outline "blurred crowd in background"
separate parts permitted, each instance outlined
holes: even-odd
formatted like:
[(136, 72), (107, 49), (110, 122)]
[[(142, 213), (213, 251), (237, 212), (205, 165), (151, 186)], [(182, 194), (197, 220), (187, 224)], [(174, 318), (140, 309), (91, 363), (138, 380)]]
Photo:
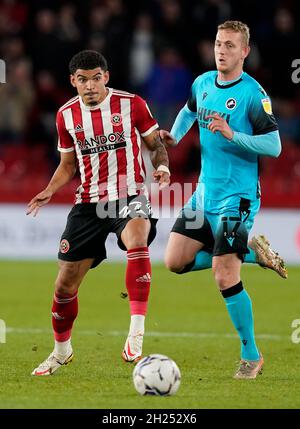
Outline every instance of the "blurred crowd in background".
[[(238, 19), (248, 24), (251, 36), (251, 52), (244, 69), (262, 85), (272, 98), (274, 112), (278, 122), (284, 150), (279, 160), (263, 159), (261, 165), (263, 196), (262, 204), (266, 206), (300, 207), (300, 85), (292, 82), (292, 61), (299, 57), (300, 27), (300, 1), (216, 0), (141, 0), (137, 2), (126, 0), (44, 1), (2, 0), (0, 4), (0, 58), (5, 60), (7, 68), (7, 83), (0, 86), (0, 201), (24, 201), (45, 185), (59, 162), (59, 156), (56, 150), (55, 116), (57, 109), (75, 94), (69, 82), (68, 62), (73, 55), (83, 49), (94, 49), (104, 54), (108, 61), (110, 73), (110, 87), (137, 93), (146, 99), (161, 128), (170, 129), (178, 111), (185, 104), (192, 82), (199, 74), (215, 68), (214, 57), (214, 41), (217, 25), (228, 19)], [(200, 166), (200, 147), (195, 126), (179, 146), (169, 150), (173, 181), (185, 182), (189, 181), (196, 182)], [(74, 185), (70, 184), (61, 194), (60, 201), (71, 202)]]

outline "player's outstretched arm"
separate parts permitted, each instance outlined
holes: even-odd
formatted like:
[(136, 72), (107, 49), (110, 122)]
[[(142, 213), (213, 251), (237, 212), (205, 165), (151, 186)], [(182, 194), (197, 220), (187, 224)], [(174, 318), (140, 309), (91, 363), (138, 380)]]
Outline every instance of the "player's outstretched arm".
[(26, 214), (28, 215), (32, 213), (34, 217), (36, 216), (40, 208), (45, 205), (50, 201), (52, 197), (58, 190), (72, 179), (76, 171), (76, 165), (75, 152), (71, 152), (65, 153), (61, 152), (61, 160), (59, 165), (52, 177), (47, 187), (33, 198), (28, 204), (28, 209)]
[(176, 142), (175, 144), (177, 144), (188, 132), (193, 125), (197, 118), (197, 113), (193, 111), (190, 110), (187, 104), (179, 111), (179, 112), (177, 116), (170, 132)]
[(160, 137), (162, 141), (166, 148), (171, 147), (173, 147), (177, 145), (177, 141), (175, 139), (171, 134), (171, 133), (166, 130), (162, 130), (162, 128), (159, 132)]
[(180, 111), (177, 116), (170, 132), (161, 129), (159, 133), (165, 147), (175, 147), (178, 143), (190, 129), (194, 123), (196, 119), (196, 113), (189, 110), (188, 106), (184, 106)]
[(169, 162), (167, 151), (162, 142), (159, 132), (156, 130), (152, 132), (152, 133), (145, 137), (143, 139), (147, 148), (149, 149), (150, 153), (150, 157), (152, 164), (155, 169), (153, 174), (154, 180), (158, 182), (161, 188), (165, 187), (170, 183), (170, 179)]

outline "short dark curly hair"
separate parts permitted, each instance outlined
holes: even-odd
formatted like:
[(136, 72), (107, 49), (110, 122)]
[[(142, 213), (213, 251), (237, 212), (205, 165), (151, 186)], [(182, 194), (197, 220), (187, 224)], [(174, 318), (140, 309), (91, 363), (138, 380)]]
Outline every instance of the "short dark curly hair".
[(76, 70), (80, 69), (87, 70), (91, 70), (100, 67), (103, 71), (107, 71), (108, 67), (107, 62), (104, 56), (98, 52), (93, 50), (83, 50), (74, 55), (71, 59), (69, 63), (69, 70), (71, 74), (75, 74)]

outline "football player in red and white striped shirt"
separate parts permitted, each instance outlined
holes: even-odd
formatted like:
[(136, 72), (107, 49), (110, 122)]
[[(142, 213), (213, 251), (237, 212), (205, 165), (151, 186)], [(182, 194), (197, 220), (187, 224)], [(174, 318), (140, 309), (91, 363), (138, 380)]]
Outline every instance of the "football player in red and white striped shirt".
[(155, 227), (156, 219), (151, 218), (151, 210), (145, 185), (145, 169), (141, 149), (142, 140), (151, 152), (151, 160), (155, 169), (154, 176), (161, 186), (169, 185), (170, 178), (167, 152), (161, 141), (157, 124), (144, 100), (139, 96), (107, 87), (109, 75), (105, 58), (95, 51), (81, 51), (72, 58), (69, 65), (71, 76), (71, 83), (77, 90), (78, 94), (59, 109), (57, 115), (58, 149), (61, 153), (61, 161), (47, 187), (30, 201), (27, 214), (36, 215), (40, 207), (48, 203), (55, 192), (72, 179), (78, 166), (80, 173), (81, 183), (76, 192), (75, 204), (68, 217), (66, 228), (61, 238), (59, 254), (59, 272), (56, 282), (52, 310), (52, 320), (55, 342), (54, 350), (47, 359), (34, 369), (33, 375), (50, 375), (62, 365), (69, 363), (73, 357), (71, 342), (71, 330), (78, 311), (78, 289), (86, 273), (106, 258), (105, 240), (111, 231), (117, 234), (119, 247), (127, 251), (126, 285), (130, 303), (131, 322), (127, 339), (122, 354), (124, 361), (135, 362), (141, 358), (145, 319), (151, 279), (151, 268), (148, 246), (155, 237)]

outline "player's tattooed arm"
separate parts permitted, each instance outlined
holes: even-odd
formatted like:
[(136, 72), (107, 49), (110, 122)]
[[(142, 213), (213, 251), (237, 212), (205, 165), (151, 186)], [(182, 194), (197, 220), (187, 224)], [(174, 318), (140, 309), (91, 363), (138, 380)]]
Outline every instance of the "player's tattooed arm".
[(153, 174), (154, 178), (162, 187), (168, 185), (170, 181), (169, 161), (167, 152), (165, 147), (161, 139), (159, 132), (156, 130), (149, 135), (143, 138), (146, 146), (150, 152), (150, 157), (152, 164), (156, 171)]
[(158, 131), (154, 131), (148, 136), (143, 138), (146, 145), (150, 152), (150, 157), (152, 164), (155, 169), (159, 166), (162, 165), (166, 165), (164, 166), (169, 167), (169, 161), (167, 152), (163, 144)]

